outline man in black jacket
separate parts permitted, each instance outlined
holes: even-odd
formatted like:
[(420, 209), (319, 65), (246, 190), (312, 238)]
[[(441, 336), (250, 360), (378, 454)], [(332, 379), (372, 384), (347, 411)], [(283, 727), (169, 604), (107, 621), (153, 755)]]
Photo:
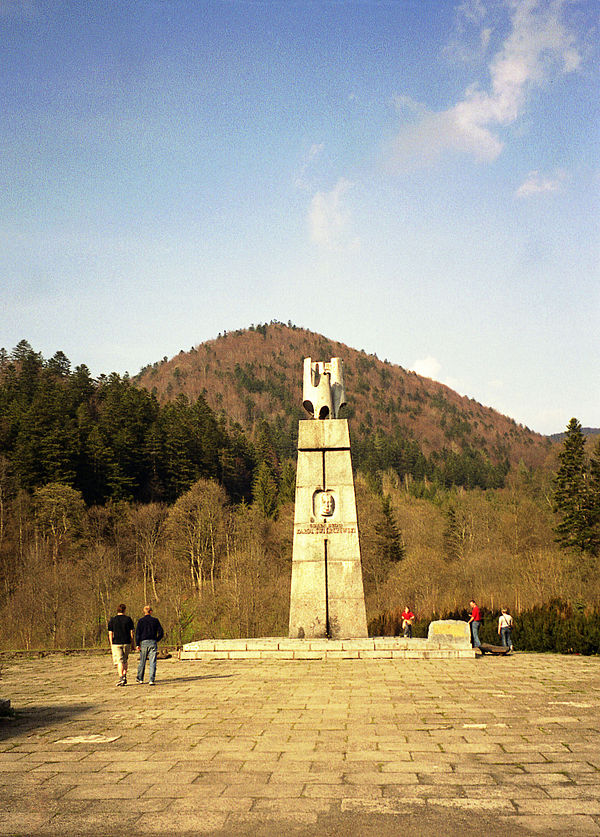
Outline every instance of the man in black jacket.
[(127, 682), (128, 657), (134, 642), (134, 624), (132, 619), (125, 614), (126, 606), (121, 603), (117, 609), (117, 615), (111, 618), (108, 623), (108, 633), (114, 664), (116, 665), (119, 678), (116, 686), (125, 686)]
[(137, 649), (140, 651), (140, 656), (136, 682), (143, 683), (146, 662), (148, 659), (149, 665), (149, 685), (155, 685), (157, 653), (157, 643), (162, 639), (164, 632), (159, 620), (152, 616), (152, 608), (147, 605), (144, 608), (144, 615), (137, 623), (135, 635)]

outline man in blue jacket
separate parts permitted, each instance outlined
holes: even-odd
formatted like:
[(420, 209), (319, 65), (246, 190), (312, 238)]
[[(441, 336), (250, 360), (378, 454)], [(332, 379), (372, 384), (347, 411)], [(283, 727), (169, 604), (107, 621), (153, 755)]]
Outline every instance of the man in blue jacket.
[(140, 650), (140, 656), (136, 682), (143, 683), (146, 661), (149, 661), (149, 685), (155, 685), (156, 666), (157, 656), (157, 643), (164, 637), (164, 632), (159, 620), (152, 616), (152, 608), (147, 605), (144, 608), (144, 615), (137, 623), (135, 635), (137, 650)]

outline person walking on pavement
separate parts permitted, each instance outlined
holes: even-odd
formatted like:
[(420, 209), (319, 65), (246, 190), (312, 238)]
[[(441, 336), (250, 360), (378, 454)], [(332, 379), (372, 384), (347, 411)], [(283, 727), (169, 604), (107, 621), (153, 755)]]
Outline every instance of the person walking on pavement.
[(498, 626), (498, 633), (501, 637), (502, 645), (507, 648), (512, 652), (514, 650), (513, 647), (511, 635), (513, 624), (513, 618), (508, 612), (506, 608), (502, 608)]
[(481, 650), (481, 643), (479, 637), (479, 629), (481, 621), (480, 609), (473, 599), (470, 601), (471, 611), (471, 615), (469, 622), (471, 628), (472, 642), (473, 647), (480, 648)]
[(134, 624), (132, 619), (125, 614), (126, 608), (126, 604), (120, 604), (117, 609), (117, 615), (111, 618), (108, 623), (108, 635), (114, 664), (116, 666), (119, 679), (116, 684), (118, 686), (123, 686), (127, 685), (127, 679), (128, 659), (130, 651), (134, 644)]
[(136, 682), (140, 684), (143, 683), (146, 663), (148, 660), (149, 666), (149, 685), (155, 685), (157, 654), (157, 643), (164, 637), (164, 632), (160, 622), (156, 617), (152, 616), (152, 609), (148, 604), (144, 608), (144, 616), (138, 620), (135, 633), (136, 645), (140, 653)]

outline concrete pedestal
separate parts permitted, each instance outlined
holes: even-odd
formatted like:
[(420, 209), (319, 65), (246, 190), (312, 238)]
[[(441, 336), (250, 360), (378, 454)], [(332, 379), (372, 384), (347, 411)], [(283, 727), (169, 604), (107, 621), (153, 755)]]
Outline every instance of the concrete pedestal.
[(327, 638), (336, 639), (367, 637), (367, 630), (354, 485), (351, 462), (348, 425), (345, 419), (300, 421), (299, 429), (289, 630), (290, 638)]
[(303, 640), (280, 637), (237, 639), (209, 639), (185, 644), (179, 654), (179, 659), (208, 661), (219, 660), (341, 660), (367, 660), (374, 659), (398, 661), (416, 659), (475, 659), (476, 651), (471, 647), (470, 636), (462, 641), (458, 638), (439, 638), (432, 636), (428, 638), (376, 637), (337, 640), (316, 638)]

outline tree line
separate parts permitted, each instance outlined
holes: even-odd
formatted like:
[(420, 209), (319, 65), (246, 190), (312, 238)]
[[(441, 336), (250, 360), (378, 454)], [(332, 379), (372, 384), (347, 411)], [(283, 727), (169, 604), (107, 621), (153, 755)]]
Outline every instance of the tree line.
[[(149, 601), (160, 615), (170, 645), (212, 636), (230, 637), (287, 634), (293, 530), (293, 501), (287, 500), (273, 516), (258, 503), (233, 503), (220, 482), (201, 477), (173, 503), (117, 501), (87, 507), (80, 491), (61, 483), (51, 483), (4, 498), (0, 534), (0, 645), (5, 648), (84, 647), (106, 643), (106, 623), (119, 601), (125, 601), (134, 615)], [(551, 475), (522, 469), (511, 475), (508, 486), (488, 491), (452, 489), (431, 499), (413, 496), (391, 471), (382, 476), (382, 491), (375, 490), (369, 477), (358, 472), (356, 486), (363, 577), (368, 617), (373, 631), (381, 632), (392, 614), (408, 603), (423, 623), (458, 612), (473, 596), (490, 614), (505, 604), (522, 623), (521, 615), (554, 600), (564, 600), (585, 621), (600, 604), (598, 555), (556, 543), (557, 517), (552, 507), (553, 487)], [(544, 628), (544, 636), (566, 636), (563, 616), (553, 629)]]
[[(152, 601), (167, 632), (167, 643), (174, 644), (216, 635), (234, 637), (286, 634), (291, 572), (293, 502), (282, 504), (276, 516), (266, 514), (257, 501), (232, 503), (223, 486), (214, 479), (200, 478), (173, 503), (109, 501), (103, 505), (86, 506), (80, 491), (62, 483), (49, 483), (5, 500), (0, 535), (0, 646), (9, 648), (88, 647), (105, 643), (107, 622), (119, 600), (127, 602), (130, 612), (139, 612), (143, 604)], [(380, 587), (393, 564), (403, 559), (404, 545), (388, 500), (368, 496), (365, 528), (364, 574), (367, 591)]]
[(9, 476), (16, 487), (28, 491), (52, 482), (68, 485), (80, 492), (87, 505), (103, 504), (108, 501), (173, 502), (199, 478), (212, 478), (221, 482), (233, 500), (250, 499), (257, 460), (255, 450), (240, 428), (227, 428), (225, 421), (218, 421), (202, 396), (192, 405), (183, 397), (161, 407), (154, 395), (133, 385), (127, 376), (113, 374), (93, 380), (87, 366), (81, 365), (71, 372), (69, 361), (61, 351), (47, 361), (24, 340), (8, 355), (5, 351), (0, 358), (0, 455), (4, 459), (5, 480)]

